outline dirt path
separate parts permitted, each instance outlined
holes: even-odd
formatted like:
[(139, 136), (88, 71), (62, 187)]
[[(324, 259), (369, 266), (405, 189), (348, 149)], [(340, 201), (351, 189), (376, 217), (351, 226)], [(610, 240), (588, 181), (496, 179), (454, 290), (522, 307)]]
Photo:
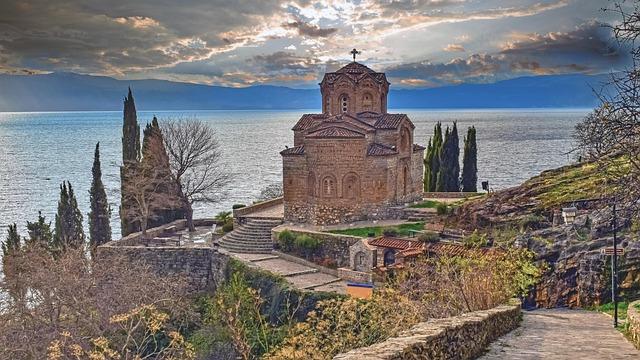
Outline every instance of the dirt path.
[(493, 343), (486, 354), (479, 358), (484, 360), (493, 359), (579, 359), (584, 360), (591, 359), (595, 360), (614, 359), (640, 359), (640, 351), (636, 350), (632, 344), (625, 339), (621, 333), (612, 327), (611, 318), (603, 314), (588, 311), (560, 309), (543, 309), (523, 312), (523, 321), (520, 327)]

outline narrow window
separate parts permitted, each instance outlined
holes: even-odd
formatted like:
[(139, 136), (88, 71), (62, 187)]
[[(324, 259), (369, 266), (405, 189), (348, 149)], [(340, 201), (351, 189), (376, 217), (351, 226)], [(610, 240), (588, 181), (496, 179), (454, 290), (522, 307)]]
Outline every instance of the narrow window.
[(345, 95), (344, 94), (341, 98), (341, 100), (342, 112), (344, 113), (348, 111), (348, 97)]

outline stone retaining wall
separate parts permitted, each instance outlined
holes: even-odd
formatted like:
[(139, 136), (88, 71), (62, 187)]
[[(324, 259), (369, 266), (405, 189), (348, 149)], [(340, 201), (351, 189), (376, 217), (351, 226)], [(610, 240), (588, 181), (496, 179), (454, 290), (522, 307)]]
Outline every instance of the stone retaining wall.
[[(349, 247), (359, 241), (361, 238), (353, 236), (314, 231), (297, 228), (289, 228), (285, 225), (272, 229), (272, 240), (277, 245), (279, 233), (285, 230), (288, 230), (297, 235), (305, 234), (321, 241), (320, 247), (313, 253), (314, 259), (306, 259), (312, 261), (320, 259), (330, 259), (335, 260), (335, 264), (336, 268), (343, 267), (349, 267)], [(296, 254), (296, 256), (303, 256), (303, 254)]]
[(483, 193), (476, 193), (470, 192), (472, 193), (458, 192), (424, 192), (423, 194), (424, 198), (432, 198), (451, 199), (455, 199), (459, 198), (462, 199), (474, 196), (476, 196)]
[(409, 330), (402, 333), (398, 336), (368, 347), (357, 349), (335, 356), (333, 360), (394, 360), (409, 359), (413, 360), (422, 359), (426, 360), (441, 359), (454, 360), (473, 359), (480, 355), (489, 344), (501, 336), (516, 328), (521, 320), (520, 305), (505, 305), (487, 310), (473, 312), (454, 317), (434, 320), (417, 324)]
[(261, 202), (251, 205), (237, 209), (233, 209), (233, 217), (237, 219), (248, 214), (270, 208), (276, 205), (283, 203), (283, 197), (279, 197), (277, 198)]
[(640, 306), (640, 300), (631, 303), (628, 307), (627, 314), (627, 321), (629, 325), (628, 329), (630, 341), (640, 350), (640, 310), (635, 306)]

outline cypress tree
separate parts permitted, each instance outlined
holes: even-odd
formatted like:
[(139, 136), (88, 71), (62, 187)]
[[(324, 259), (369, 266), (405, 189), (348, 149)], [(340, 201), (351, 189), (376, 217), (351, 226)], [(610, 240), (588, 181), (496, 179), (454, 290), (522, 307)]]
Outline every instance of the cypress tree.
[(36, 245), (41, 246), (45, 248), (49, 248), (52, 246), (53, 238), (53, 234), (51, 230), (51, 222), (46, 222), (44, 217), (40, 211), (38, 213), (38, 220), (35, 222), (31, 222), (27, 221), (27, 228), (29, 236), (25, 241), (27, 246), (32, 246)]
[(8, 231), (6, 239), (2, 242), (0, 246), (2, 250), (3, 258), (4, 259), (20, 251), (21, 247), (21, 240), (19, 235), (17, 231), (17, 226), (14, 222), (14, 224), (9, 224)]
[(423, 159), (424, 169), (423, 186), (423, 190), (426, 192), (430, 191), (431, 187), (430, 185), (431, 181), (431, 177), (432, 145), (432, 138), (429, 138), (428, 145), (425, 154), (425, 158)]
[(439, 168), (436, 177), (436, 184), (435, 191), (440, 192), (446, 192), (448, 188), (448, 177), (451, 172), (450, 168), (451, 162), (451, 155), (450, 151), (451, 145), (451, 136), (450, 132), (449, 127), (447, 127), (445, 133), (443, 142), (438, 153), (439, 164)]
[(62, 251), (68, 248), (79, 248), (84, 245), (85, 237), (82, 226), (82, 215), (77, 205), (77, 201), (72, 187), (69, 182), (64, 182), (61, 186), (60, 199), (58, 203), (58, 210), (55, 219), (55, 226), (52, 251), (57, 252)]
[(126, 198), (125, 189), (128, 175), (135, 170), (140, 161), (141, 154), (140, 139), (140, 127), (137, 121), (137, 116), (134, 98), (130, 87), (127, 96), (124, 100), (123, 119), (122, 138), (122, 151), (123, 161), (120, 169), (121, 185), (121, 204), (120, 208), (121, 230), (122, 235), (125, 236), (139, 229), (139, 225), (130, 219), (126, 215), (130, 206), (124, 199)]
[(95, 148), (93, 165), (92, 170), (92, 181), (91, 188), (89, 192), (90, 196), (90, 211), (88, 215), (90, 242), (90, 249), (93, 257), (95, 255), (95, 251), (97, 247), (111, 240), (110, 213), (111, 213), (103, 183), (101, 177), (101, 171), (99, 147), (99, 143), (97, 143)]
[(443, 142), (442, 133), (441, 123), (439, 122), (435, 125), (434, 132), (434, 136), (431, 142), (431, 152), (427, 151), (426, 158), (427, 163), (425, 167), (428, 166), (429, 170), (424, 171), (429, 174), (429, 179), (425, 178), (425, 183), (428, 183), (428, 188), (425, 188), (426, 191), (436, 191), (437, 185), (437, 179), (440, 168), (440, 154), (442, 150), (442, 146)]
[(462, 191), (467, 192), (477, 192), (477, 153), (476, 134), (476, 130), (473, 126), (468, 129), (467, 134), (464, 139), (463, 171), (462, 174)]
[(460, 152), (459, 139), (457, 128), (457, 122), (454, 121), (452, 130), (450, 134), (451, 138), (451, 156), (450, 173), (448, 177), (448, 182), (447, 191), (454, 192), (460, 192), (460, 169), (459, 156)]

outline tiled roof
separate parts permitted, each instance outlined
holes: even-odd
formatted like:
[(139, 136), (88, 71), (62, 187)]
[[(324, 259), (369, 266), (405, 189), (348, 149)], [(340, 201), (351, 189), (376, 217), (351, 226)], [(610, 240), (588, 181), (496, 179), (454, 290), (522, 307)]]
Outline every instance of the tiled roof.
[(330, 116), (325, 114), (304, 114), (299, 120), (293, 128), (294, 131), (302, 130), (306, 130), (322, 122), (335, 122), (344, 121), (343, 117), (349, 117), (355, 119), (368, 126), (378, 129), (397, 129), (403, 119), (407, 118), (406, 114), (385, 114), (368, 111), (353, 115), (343, 114)]
[(357, 131), (338, 126), (331, 126), (313, 132), (307, 135), (307, 137), (312, 138), (364, 138), (365, 134)]
[(492, 248), (468, 248), (462, 244), (458, 244), (447, 242), (441, 242), (430, 243), (426, 244), (426, 250), (427, 252), (437, 256), (466, 256), (471, 254), (475, 252), (479, 252), (482, 254), (487, 254), (491, 252), (496, 251)]
[(301, 146), (297, 146), (283, 150), (279, 153), (282, 155), (303, 155), (304, 153), (304, 145), (299, 145)]
[(425, 147), (417, 144), (413, 144), (413, 150), (414, 152), (423, 150), (427, 149)]
[(406, 114), (382, 114), (375, 123), (374, 126), (378, 129), (396, 129), (404, 118), (408, 118)]
[(381, 156), (392, 155), (397, 154), (397, 153), (396, 149), (385, 145), (376, 143), (372, 143), (369, 147), (367, 151), (367, 155), (372, 156)]
[(319, 121), (328, 118), (328, 115), (324, 114), (304, 114), (298, 121), (292, 130), (296, 131), (297, 130), (302, 130), (306, 129), (310, 127), (317, 121)]
[(369, 240), (369, 244), (378, 247), (390, 248), (395, 249), (403, 250), (407, 249), (421, 246), (421, 242), (414, 240), (382, 236), (371, 240)]
[(354, 61), (336, 71), (336, 73), (348, 73), (352, 74), (369, 73), (375, 73), (375, 71), (371, 69), (364, 65)]

